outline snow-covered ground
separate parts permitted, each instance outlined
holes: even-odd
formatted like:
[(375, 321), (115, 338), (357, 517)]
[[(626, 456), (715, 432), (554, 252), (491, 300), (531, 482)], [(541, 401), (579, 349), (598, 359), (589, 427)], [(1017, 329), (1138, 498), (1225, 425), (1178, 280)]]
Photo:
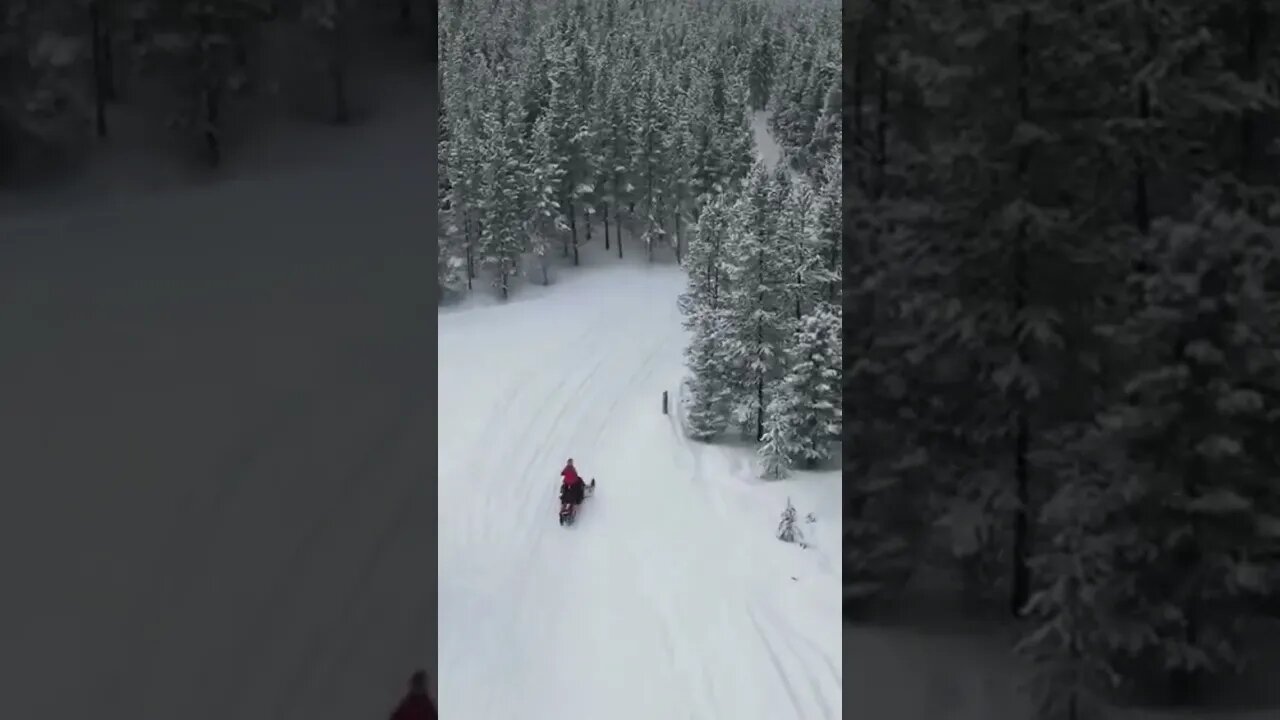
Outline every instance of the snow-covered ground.
[[(526, 287), (508, 304), (473, 304), (441, 313), (439, 331), (439, 613), (440, 711), (448, 718), (627, 719), (673, 718), (815, 720), (841, 717), (839, 473), (806, 473), (776, 484), (756, 480), (751, 457), (741, 448), (701, 445), (685, 439), (675, 406), (682, 380), (685, 338), (676, 301), (685, 279), (676, 267), (599, 259), (590, 270), (565, 272), (551, 288)], [(558, 472), (568, 457), (599, 484), (572, 528), (556, 523)], [(801, 526), (813, 544), (808, 550), (780, 542), (772, 535), (788, 496), (801, 514), (816, 513), (816, 521)], [(672, 398), (672, 415), (660, 411), (663, 391)]]
[(235, 171), (236, 178), (150, 194), (84, 195), (0, 219), (0, 690), (0, 717), (27, 720), (95, 717), (140, 720), (244, 720), (385, 718), (415, 667), (431, 668), (435, 658), (432, 494), (432, 245), (431, 82), (421, 69), (421, 81), (397, 113), (362, 128), (319, 130), (329, 162)]

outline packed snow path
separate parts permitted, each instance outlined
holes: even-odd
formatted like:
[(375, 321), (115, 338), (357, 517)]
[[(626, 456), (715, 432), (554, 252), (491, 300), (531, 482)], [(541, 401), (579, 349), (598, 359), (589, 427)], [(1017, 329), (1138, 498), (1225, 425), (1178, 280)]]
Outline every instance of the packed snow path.
[(0, 719), (253, 720), (386, 718), (403, 692), (410, 671), (435, 659), (431, 456), (434, 308), (431, 298), (431, 212), (421, 193), (433, 183), (423, 112), (345, 135), (366, 144), (344, 146), (338, 168), (289, 170), (148, 197), (113, 197), (96, 207), (66, 207), (40, 216), (0, 219), (0, 657)]
[[(841, 716), (839, 567), (816, 568), (820, 556), (779, 542), (771, 536), (781, 504), (756, 514), (743, 513), (721, 450), (686, 442), (675, 411), (686, 343), (675, 301), (684, 281), (679, 268), (625, 265), (587, 269), (548, 289), (530, 287), (508, 304), (448, 311), (440, 314), (439, 450), (439, 652), (441, 717), (552, 720), (695, 718), (701, 719), (822, 720)], [(556, 523), (558, 472), (568, 457), (599, 486), (570, 529)], [(661, 392), (671, 392), (672, 414), (661, 413)]]

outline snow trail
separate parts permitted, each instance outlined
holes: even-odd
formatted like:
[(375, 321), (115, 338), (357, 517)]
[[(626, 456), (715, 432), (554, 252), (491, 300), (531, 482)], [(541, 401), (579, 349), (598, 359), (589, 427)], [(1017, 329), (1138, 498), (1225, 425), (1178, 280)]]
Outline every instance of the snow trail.
[(149, 195), (128, 192), (76, 203), (65, 198), (0, 221), (0, 566), (6, 570), (0, 601), (0, 717), (40, 720), (98, 716), (151, 720), (245, 720), (378, 717), (395, 705), (411, 671), (434, 661), (434, 579), (426, 563), (432, 542), (430, 441), (432, 320), (430, 247), (422, 239), (432, 220), (419, 191), (434, 182), (424, 127), (432, 123), (430, 95), (410, 112), (331, 139), (340, 167), (283, 169)]
[[(440, 710), (446, 718), (746, 718), (807, 720), (840, 716), (841, 700), (838, 570), (831, 578), (811, 567), (817, 555), (778, 542), (771, 535), (779, 506), (759, 515), (739, 511), (725, 449), (685, 442), (677, 415), (685, 337), (675, 300), (685, 281), (678, 267), (620, 265), (592, 269), (505, 305), (440, 314), (439, 609)], [(599, 486), (571, 528), (556, 523), (558, 472), (568, 456)], [(661, 413), (661, 392), (670, 392), (672, 416)]]

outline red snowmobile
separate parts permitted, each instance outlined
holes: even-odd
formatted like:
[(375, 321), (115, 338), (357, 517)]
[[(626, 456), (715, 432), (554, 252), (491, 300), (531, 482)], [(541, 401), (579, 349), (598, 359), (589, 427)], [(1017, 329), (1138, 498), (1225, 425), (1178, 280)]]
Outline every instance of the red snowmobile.
[(560, 499), (559, 523), (563, 526), (572, 525), (576, 517), (577, 509), (585, 499), (593, 494), (596, 484), (593, 477), (589, 483), (579, 482), (561, 486)]

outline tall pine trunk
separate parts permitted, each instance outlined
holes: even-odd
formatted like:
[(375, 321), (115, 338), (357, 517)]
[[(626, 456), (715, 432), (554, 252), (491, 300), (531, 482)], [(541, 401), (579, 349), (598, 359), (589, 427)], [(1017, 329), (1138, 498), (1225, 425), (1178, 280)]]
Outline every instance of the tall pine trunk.
[(851, 100), (853, 119), (853, 144), (855, 156), (854, 165), (856, 169), (855, 180), (856, 186), (865, 190), (865, 171), (859, 154), (864, 138), (863, 102), (865, 79), (865, 32), (866, 20), (858, 22), (854, 43), (855, 55), (854, 60), (852, 96)]
[(106, 138), (108, 134), (106, 107), (108, 100), (108, 88), (106, 46), (110, 41), (101, 5), (102, 0), (90, 0), (89, 9), (92, 49), (96, 131), (99, 138)]
[(220, 137), (221, 105), (222, 98), (219, 85), (216, 81), (211, 79), (205, 87), (205, 120), (206, 124), (204, 132), (208, 162), (211, 167), (217, 167), (221, 164), (222, 152)]
[(674, 219), (674, 246), (677, 264), (682, 265), (681, 231), (680, 214), (678, 210), (676, 211)]
[(102, 20), (102, 40), (101, 44), (103, 73), (102, 77), (104, 98), (108, 102), (115, 102), (120, 98), (116, 78), (113, 28), (115, 23), (114, 5), (111, 0), (97, 0), (103, 5)]
[(472, 224), (470, 210), (464, 210), (466, 231), (465, 232), (465, 248), (467, 271), (467, 286), (469, 291), (473, 289), (473, 282), (476, 277), (476, 271), (474, 253), (474, 245), (472, 231)]
[[(1255, 82), (1259, 79), (1265, 61), (1263, 40), (1270, 30), (1268, 13), (1263, 0), (1248, 0), (1244, 27), (1245, 37), (1243, 43), (1244, 48), (1240, 75), (1246, 82)], [(1257, 111), (1248, 107), (1240, 115), (1238, 132), (1239, 136), (1239, 151), (1238, 172), (1245, 185), (1253, 182), (1258, 159), (1265, 157), (1265, 153), (1258, 143), (1259, 135), (1257, 124), (1259, 119)], [(1258, 201), (1250, 199), (1249, 210), (1256, 214), (1261, 208)]]
[(345, 38), (346, 30), (346, 17), (340, 16), (335, 19), (335, 24), (330, 33), (330, 41), (329, 78), (331, 87), (333, 103), (333, 120), (335, 124), (344, 125), (350, 121), (350, 112), (347, 81), (348, 81)]
[[(1134, 156), (1135, 173), (1134, 178), (1134, 221), (1139, 233), (1145, 236), (1150, 232), (1151, 224), (1149, 181), (1147, 165), (1148, 159), (1142, 150), (1137, 150)], [(1149, 87), (1144, 83), (1139, 87), (1138, 100), (1138, 116), (1144, 128), (1151, 118), (1152, 111)], [(1146, 62), (1154, 60), (1158, 40), (1153, 22), (1149, 17), (1144, 20), (1146, 41)], [(1139, 271), (1146, 271), (1145, 267), (1139, 266)]]
[(199, 34), (196, 45), (200, 48), (200, 92), (203, 103), (203, 119), (204, 123), (203, 134), (206, 146), (206, 160), (211, 167), (218, 167), (221, 161), (222, 151), (220, 140), (221, 102), (221, 78), (216, 76), (213, 61), (209, 54), (211, 50), (206, 46), (213, 32), (212, 18), (205, 12), (199, 16), (198, 23)]
[(575, 204), (571, 202), (569, 206), (570, 225), (571, 231), (573, 266), (579, 266), (579, 249), (577, 223), (576, 210)]
[[(1011, 612), (1015, 617), (1020, 616), (1030, 598), (1031, 587), (1030, 566), (1030, 526), (1029, 459), (1030, 432), (1028, 414), (1030, 401), (1021, 397), (1016, 400), (1015, 477), (1017, 506), (1015, 510), (1013, 549), (1013, 579), (1011, 597)], [(1018, 83), (1017, 96), (1019, 120), (1024, 123), (1031, 122), (1029, 93), (1030, 71), (1030, 13), (1023, 10), (1018, 27), (1017, 52)], [(1022, 220), (1016, 230), (1013, 264), (1013, 293), (1014, 317), (1021, 317), (1027, 306), (1028, 285), (1027, 220)], [(1031, 157), (1030, 146), (1018, 149), (1017, 170), (1019, 188), (1027, 188)], [(1027, 344), (1015, 335), (1016, 352), (1021, 367), (1028, 367), (1030, 363)]]
[[(760, 369), (756, 384), (757, 403), (756, 424), (756, 442), (762, 442), (764, 433), (765, 409), (765, 369)], [(765, 260), (763, 252), (759, 252), (756, 258), (759, 288), (756, 299), (758, 312), (763, 310), (765, 301)], [(764, 345), (763, 318), (758, 318), (756, 324), (756, 333), (757, 353)]]
[(609, 214), (609, 204), (605, 203), (603, 207), (604, 242), (604, 246), (606, 250), (610, 249)]

